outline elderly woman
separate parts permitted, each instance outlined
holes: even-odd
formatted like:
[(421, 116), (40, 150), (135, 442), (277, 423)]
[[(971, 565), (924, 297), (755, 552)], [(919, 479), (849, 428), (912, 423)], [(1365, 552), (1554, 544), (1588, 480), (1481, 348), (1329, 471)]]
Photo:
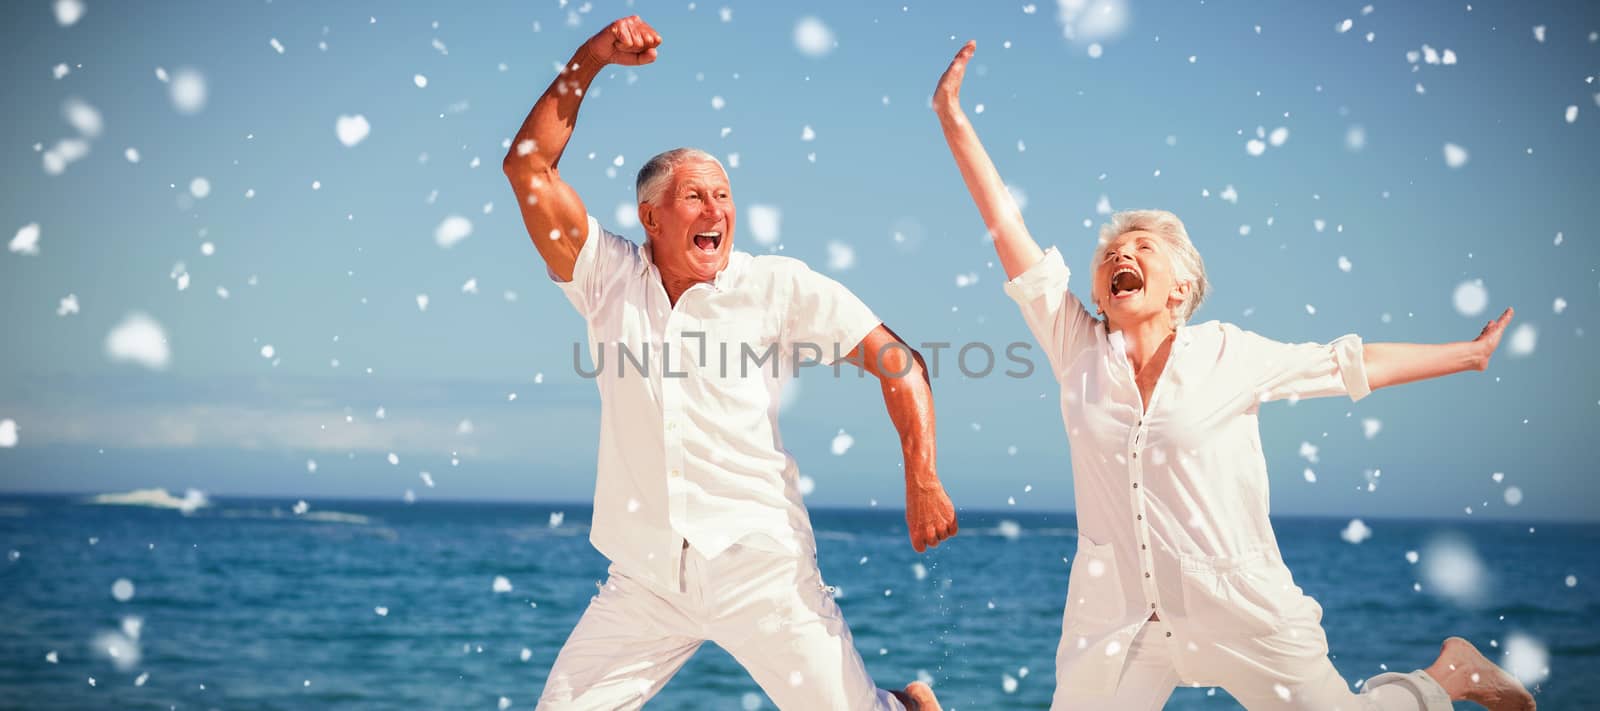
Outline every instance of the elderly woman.
[(1452, 700), (1471, 700), (1493, 709), (1533, 709), (1533, 699), (1519, 683), (1459, 637), (1444, 641), (1439, 659), (1424, 671), (1379, 674), (1353, 693), (1329, 660), (1319, 605), (1296, 585), (1280, 554), (1268, 516), (1267, 476), (1256, 419), (1260, 404), (1270, 400), (1345, 395), (1358, 400), (1374, 389), (1486, 367), (1512, 314), (1509, 309), (1472, 341), (1439, 345), (1365, 344), (1353, 334), (1326, 344), (1284, 344), (1218, 321), (1185, 325), (1208, 291), (1203, 263), (1176, 216), (1155, 209), (1119, 213), (1104, 227), (1091, 267), (1093, 314), (1068, 289), (1069, 272), (1057, 250), (1040, 250), (958, 102), (959, 88), (975, 45), (968, 42), (941, 78), (933, 100), (947, 142), (991, 235), (1008, 279), (1005, 290), (1017, 302), (1061, 386), (1061, 406), (1071, 450), (1080, 541), (1072, 564), (1057, 663), (1054, 709), (1158, 709), (1178, 684), (1221, 686), (1249, 709), (1450, 709)]

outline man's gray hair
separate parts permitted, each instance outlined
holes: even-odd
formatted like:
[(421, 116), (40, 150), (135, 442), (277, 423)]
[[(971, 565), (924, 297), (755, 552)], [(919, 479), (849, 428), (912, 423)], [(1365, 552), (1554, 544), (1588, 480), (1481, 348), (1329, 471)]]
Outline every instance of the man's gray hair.
[(658, 154), (651, 158), (640, 168), (636, 181), (637, 202), (655, 205), (671, 182), (673, 172), (677, 166), (689, 160), (705, 160), (716, 164), (726, 175), (726, 170), (715, 156), (697, 148), (681, 147)]
[(1166, 247), (1173, 266), (1174, 275), (1179, 282), (1188, 281), (1191, 285), (1188, 296), (1183, 303), (1171, 308), (1174, 325), (1185, 323), (1199, 307), (1210, 289), (1203, 260), (1191, 241), (1183, 224), (1174, 213), (1163, 210), (1144, 209), (1121, 211), (1114, 214), (1109, 222), (1101, 226), (1098, 246), (1094, 254), (1092, 265), (1099, 265), (1110, 243), (1125, 233), (1136, 231), (1147, 231), (1159, 236)]

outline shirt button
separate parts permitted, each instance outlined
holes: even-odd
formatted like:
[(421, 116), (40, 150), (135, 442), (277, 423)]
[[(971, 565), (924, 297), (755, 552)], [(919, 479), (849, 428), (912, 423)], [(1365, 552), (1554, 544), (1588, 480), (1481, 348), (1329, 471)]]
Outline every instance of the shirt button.
[(1145, 578), (1149, 578), (1151, 577), (1151, 573), (1147, 572), (1144, 575)]
[(1170, 638), (1174, 634), (1170, 631), (1166, 632), (1166, 637)]
[(1139, 484), (1136, 482), (1134, 483), (1133, 484), (1133, 488), (1135, 489), (1139, 488)]
[(1142, 521), (1142, 514), (1138, 514), (1137, 516), (1136, 514), (1136, 519)]
[(1157, 607), (1156, 603), (1151, 603), (1150, 607), (1154, 610), (1154, 609), (1158, 608)]
[(673, 477), (677, 477), (681, 476), (681, 471), (674, 469), (669, 472), (669, 476)]
[(1132, 458), (1136, 459), (1138, 458), (1138, 454), (1139, 453), (1135, 452), (1132, 454)]
[(1142, 550), (1147, 549), (1147, 545), (1145, 544), (1141, 544), (1141, 548)]

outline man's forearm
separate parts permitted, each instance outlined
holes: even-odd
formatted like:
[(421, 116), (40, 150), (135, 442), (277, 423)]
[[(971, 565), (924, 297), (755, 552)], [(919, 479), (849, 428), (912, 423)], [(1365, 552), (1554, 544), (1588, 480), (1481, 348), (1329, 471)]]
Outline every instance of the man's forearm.
[(881, 382), (886, 407), (899, 436), (904, 460), (907, 489), (939, 486), (935, 464), (936, 458), (935, 417), (931, 388), (920, 356), (913, 355), (913, 361), (904, 376), (896, 377), (884, 377)]
[(533, 106), (513, 141), (505, 162), (525, 162), (535, 169), (551, 169), (556, 167), (573, 132), (579, 108), (592, 82), (604, 65), (592, 56), (586, 45), (579, 49)]

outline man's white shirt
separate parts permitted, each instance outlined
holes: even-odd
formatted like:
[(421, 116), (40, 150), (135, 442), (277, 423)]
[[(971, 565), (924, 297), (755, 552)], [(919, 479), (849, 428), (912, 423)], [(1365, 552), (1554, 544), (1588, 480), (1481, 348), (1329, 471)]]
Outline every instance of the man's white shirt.
[(814, 535), (799, 489), (799, 472), (778, 431), (778, 411), (783, 384), (795, 372), (795, 356), (829, 366), (852, 349), (881, 322), (858, 298), (836, 281), (791, 258), (734, 252), (712, 282), (693, 285), (671, 305), (647, 245), (642, 247), (603, 229), (590, 215), (586, 241), (576, 259), (571, 282), (556, 282), (586, 321), (592, 374), (601, 395), (601, 423), (591, 543), (622, 569), (676, 589), (685, 540), (709, 559), (736, 543), (782, 553), (815, 555)]
[(1053, 247), (1041, 261), (1005, 285), (1046, 354), (1061, 389), (1061, 406), (1070, 446), (1079, 541), (1071, 569), (1056, 681), (1074, 693), (1105, 694), (1115, 689), (1129, 645), (1153, 612), (1169, 624), (1158, 642), (1172, 645), (1175, 662), (1186, 683), (1216, 684), (1197, 656), (1240, 647), (1238, 641), (1272, 634), (1292, 622), (1319, 622), (1321, 607), (1297, 587), (1281, 558), (1269, 520), (1268, 477), (1256, 420), (1260, 403), (1272, 400), (1345, 395), (1357, 400), (1369, 393), (1359, 336), (1347, 335), (1327, 344), (1286, 344), (1216, 321), (1178, 328), (1168, 360), (1145, 412), (1121, 332), (1111, 333), (1068, 291), (1069, 270)]

